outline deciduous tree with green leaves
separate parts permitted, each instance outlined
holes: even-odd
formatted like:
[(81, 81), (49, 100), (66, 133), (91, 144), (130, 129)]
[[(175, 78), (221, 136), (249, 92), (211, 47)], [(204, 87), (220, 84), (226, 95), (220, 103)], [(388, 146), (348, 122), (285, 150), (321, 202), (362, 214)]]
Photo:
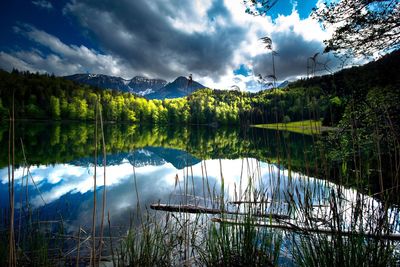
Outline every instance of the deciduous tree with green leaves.
[(377, 52), (393, 50), (400, 48), (400, 1), (396, 0), (340, 0), (342, 1), (325, 2), (318, 8), (314, 9), (313, 16), (325, 27), (332, 27), (335, 29), (331, 38), (325, 41), (326, 46), (325, 51), (346, 51), (360, 55), (371, 55)]
[[(312, 17), (318, 20), (324, 28), (333, 28), (334, 32), (330, 39), (325, 40), (325, 52), (342, 52), (351, 53), (357, 55), (371, 55), (377, 52), (384, 52), (400, 49), (400, 0), (345, 0), (333, 1), (327, 0), (318, 7), (313, 9)], [(246, 7), (245, 12), (257, 16), (267, 15), (270, 10), (279, 0), (243, 0)]]

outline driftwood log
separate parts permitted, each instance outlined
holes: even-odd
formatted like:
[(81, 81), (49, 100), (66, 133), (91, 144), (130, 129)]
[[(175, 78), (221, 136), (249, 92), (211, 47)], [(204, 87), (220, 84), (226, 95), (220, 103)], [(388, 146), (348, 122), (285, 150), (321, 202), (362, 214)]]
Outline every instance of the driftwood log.
[[(156, 203), (158, 204), (152, 204), (151, 203), (150, 208), (156, 210), (160, 210), (170, 212), (196, 213), (207, 214), (222, 214), (243, 215), (248, 215), (248, 213), (245, 213), (237, 211), (231, 211), (204, 207), (192, 205), (180, 205), (162, 204)], [(257, 217), (263, 217), (275, 219), (289, 219), (290, 217), (289, 216), (284, 214), (266, 213), (255, 213), (250, 215)]]
[[(379, 239), (383, 239), (396, 241), (400, 241), (400, 234), (398, 233), (386, 234), (364, 233), (359, 232), (355, 231), (339, 231), (334, 229), (324, 228), (314, 228), (303, 226), (299, 226), (291, 224), (281, 224), (265, 222), (253, 222), (252, 225), (258, 227), (265, 227), (281, 229), (300, 232), (307, 233), (305, 234), (312, 233), (320, 233), (334, 235), (340, 235), (345, 236), (358, 235), (370, 238)], [(236, 225), (240, 225), (244, 224), (243, 222), (236, 220), (227, 219), (221, 218), (212, 218), (211, 221), (218, 223), (232, 224)]]

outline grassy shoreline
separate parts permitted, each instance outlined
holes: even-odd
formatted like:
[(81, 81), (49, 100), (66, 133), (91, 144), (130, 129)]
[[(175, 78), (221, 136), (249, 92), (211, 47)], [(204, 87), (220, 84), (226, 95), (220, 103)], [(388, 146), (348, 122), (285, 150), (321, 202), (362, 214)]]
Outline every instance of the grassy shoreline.
[(331, 131), (335, 129), (336, 128), (332, 127), (322, 126), (322, 125), (321, 121), (309, 120), (305, 120), (303, 121), (292, 122), (284, 123), (258, 124), (252, 125), (250, 125), (250, 127), (261, 128), (288, 131), (303, 134), (311, 135), (316, 134), (320, 134), (325, 131)]

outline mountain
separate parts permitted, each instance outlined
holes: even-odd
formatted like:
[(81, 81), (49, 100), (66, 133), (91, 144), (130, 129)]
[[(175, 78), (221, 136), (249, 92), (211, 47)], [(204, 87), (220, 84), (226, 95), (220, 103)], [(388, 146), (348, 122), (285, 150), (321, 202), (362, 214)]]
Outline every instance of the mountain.
[(137, 76), (132, 79), (131, 80), (128, 85), (130, 88), (134, 88), (133, 94), (134, 93), (143, 96), (156, 92), (162, 88), (167, 84), (167, 81), (160, 79), (149, 79), (144, 77), (138, 76)]
[[(175, 168), (180, 169), (197, 164), (200, 160), (184, 151), (176, 149), (167, 148), (159, 147), (146, 147), (134, 151), (126, 152), (121, 152), (107, 155), (107, 165), (117, 165), (122, 164), (125, 160), (129, 161), (132, 165), (136, 167), (150, 166), (158, 166), (162, 165), (166, 163), (171, 163)], [(85, 157), (70, 162), (71, 164), (79, 166), (88, 166), (93, 164), (93, 157)], [(103, 166), (103, 160), (101, 156), (99, 156), (97, 164), (99, 166)]]
[(157, 92), (150, 94), (146, 95), (146, 98), (151, 99), (155, 99), (176, 98), (186, 96), (191, 93), (197, 90), (206, 87), (195, 81), (193, 81), (189, 85), (189, 81), (186, 77), (181, 76), (177, 78), (173, 81), (174, 82), (169, 83), (162, 88), (160, 88)]
[(286, 80), (282, 82), (276, 87), (279, 88), (284, 88), (288, 87), (289, 83), (290, 82)]
[(117, 77), (100, 74), (76, 74), (63, 77), (76, 82), (95, 86), (101, 88), (118, 90), (124, 92), (128, 92), (143, 96), (149, 99), (159, 99), (183, 97), (201, 88), (206, 87), (195, 81), (193, 81), (189, 86), (189, 80), (182, 76), (177, 78), (172, 82), (168, 83), (164, 80), (160, 79), (149, 79), (144, 77), (138, 76), (135, 77), (130, 80), (126, 80), (120, 77)]
[(135, 77), (130, 80), (126, 80), (120, 77), (117, 77), (100, 74), (73, 74), (75, 75), (65, 76), (64, 78), (80, 83), (96, 86), (100, 88), (111, 89), (115, 89), (124, 92), (128, 92), (137, 94), (143, 96), (157, 91), (166, 85), (167, 81), (160, 79), (149, 79), (144, 77), (138, 76)]

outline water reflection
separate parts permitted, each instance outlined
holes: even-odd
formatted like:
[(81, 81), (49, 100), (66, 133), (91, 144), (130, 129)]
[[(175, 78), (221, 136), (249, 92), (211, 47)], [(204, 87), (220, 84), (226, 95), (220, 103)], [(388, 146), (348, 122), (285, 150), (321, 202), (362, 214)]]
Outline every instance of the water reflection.
[[(155, 202), (170, 203), (189, 203), (213, 207), (213, 200), (223, 192), (225, 200), (245, 201), (262, 199), (278, 203), (269, 207), (269, 211), (284, 213), (288, 213), (287, 202), (304, 203), (311, 196), (310, 205), (329, 207), (330, 193), (332, 189), (338, 190), (336, 184), (314, 178), (308, 167), (318, 160), (311, 157), (313, 149), (312, 137), (258, 129), (241, 129), (185, 128), (181, 129), (159, 128), (144, 129), (136, 126), (120, 125), (106, 125), (105, 132), (107, 143), (106, 190), (107, 194), (106, 211), (110, 212), (112, 223), (127, 229), (132, 217), (138, 214), (138, 205), (144, 208)], [(92, 221), (94, 164), (93, 160), (94, 146), (92, 125), (56, 124), (21, 124), (17, 129), (27, 152), (27, 161), (32, 164), (27, 172), (26, 164), (17, 149), (17, 162), (20, 166), (15, 169), (15, 201), (17, 209), (17, 218), (25, 219), (30, 208), (40, 212), (40, 220), (56, 220), (62, 217), (69, 231), (74, 232), (80, 226), (89, 229)], [(3, 166), (0, 170), (0, 208), (8, 209), (8, 168)], [(104, 189), (103, 161), (100, 156), (97, 163), (97, 209), (102, 210), (101, 195)], [(357, 190), (341, 189), (345, 205), (352, 205), (357, 202)], [(319, 218), (328, 216), (329, 210), (318, 209), (315, 216)], [(368, 206), (380, 206), (378, 202), (372, 198), (364, 197)], [(254, 188), (258, 195), (246, 196), (250, 185)], [(7, 146), (3, 132), (2, 147)], [(100, 212), (96, 222), (100, 223)], [(47, 137), (51, 144), (44, 142)], [(3, 163), (7, 157), (2, 157)]]
[[(287, 174), (281, 172), (276, 166), (261, 162), (251, 158), (230, 160), (206, 160), (198, 162), (188, 168), (180, 168), (155, 153), (151, 154), (142, 149), (128, 155), (147, 154), (145, 160), (135, 160), (123, 158), (117, 163), (106, 166), (107, 209), (111, 212), (113, 220), (127, 224), (130, 212), (135, 212), (138, 197), (142, 205), (146, 206), (157, 201), (168, 202), (179, 202), (185, 186), (184, 181), (190, 178), (189, 195), (202, 197), (211, 192), (219, 194), (221, 187), (221, 172), (225, 183), (227, 196), (231, 198), (238, 192), (245, 192), (248, 182), (246, 177), (261, 175), (262, 184), (257, 185), (263, 188), (269, 188), (266, 192), (272, 195), (277, 188), (269, 187), (273, 185), (283, 187), (287, 187)], [(55, 165), (40, 165), (30, 167), (28, 176), (25, 168), (20, 167), (15, 170), (16, 207), (29, 205), (34, 208), (41, 208), (41, 212), (47, 219), (55, 219), (60, 216), (60, 211), (65, 221), (78, 221), (83, 225), (89, 226), (91, 220), (90, 216), (93, 204), (93, 181), (94, 165), (53, 164)], [(7, 195), (8, 185), (8, 167), (0, 170), (2, 195)], [(102, 192), (104, 183), (103, 170), (98, 168), (97, 181), (98, 193)], [(165, 155), (178, 152), (163, 148), (155, 148)], [(278, 176), (278, 172), (280, 172), (282, 184), (278, 185), (274, 182)], [(6, 208), (6, 202), (2, 202), (2, 207)], [(150, 160), (153, 154), (156, 160)], [(24, 189), (27, 183), (28, 189)], [(204, 198), (210, 198), (209, 194)], [(137, 191), (139, 196), (135, 196)]]
[[(211, 199), (216, 195), (220, 195), (223, 180), (225, 199), (237, 201), (250, 200), (246, 192), (251, 183), (261, 194), (253, 197), (282, 202), (273, 207), (279, 207), (279, 212), (287, 213), (285, 204), (288, 200), (288, 193), (292, 193), (295, 203), (304, 203), (304, 195), (308, 190), (313, 192), (311, 204), (320, 205), (329, 205), (329, 192), (337, 185), (321, 180), (308, 177), (299, 173), (282, 170), (278, 166), (259, 161), (253, 158), (212, 160), (206, 160), (198, 162), (187, 168), (180, 168), (174, 165), (166, 159), (139, 149), (128, 155), (146, 154), (146, 160), (131, 161), (127, 158), (123, 158), (117, 163), (106, 165), (106, 187), (107, 197), (106, 210), (110, 212), (113, 224), (127, 228), (131, 217), (137, 213), (138, 200), (142, 207), (148, 207), (152, 203), (160, 202), (165, 203), (188, 203), (205, 206), (212, 206)], [(93, 198), (93, 181), (94, 165), (55, 164), (34, 166), (30, 167), (30, 175), (26, 175), (26, 169), (22, 167), (15, 169), (16, 207), (25, 207), (29, 204), (32, 208), (40, 210), (43, 219), (56, 220), (62, 216), (69, 231), (74, 232), (79, 225), (85, 228), (90, 228), (92, 220)], [(8, 169), (4, 168), (0, 170), (1, 184), (1, 195), (7, 195), (8, 184)], [(97, 178), (97, 188), (98, 202), (104, 189), (103, 169), (99, 168)], [(343, 189), (343, 196), (350, 205), (355, 202), (356, 190)], [(165, 155), (172, 153), (168, 149), (156, 148)], [(371, 197), (368, 205), (379, 205)], [(6, 208), (8, 203), (1, 201), (1, 207)], [(152, 154), (158, 160), (150, 160)], [(97, 202), (99, 211), (102, 203)], [(189, 184), (185, 192), (185, 182)]]
[[(81, 166), (69, 164), (56, 164), (44, 166), (46, 165), (33, 166), (29, 168), (30, 175), (26, 175), (26, 169), (22, 167), (15, 169), (16, 207), (27, 205), (26, 196), (31, 207), (36, 208), (41, 208), (41, 213), (48, 218), (54, 219), (60, 215), (60, 211), (64, 210), (63, 218), (67, 221), (76, 220), (85, 225), (90, 226), (90, 216), (93, 204), (93, 182), (94, 166)], [(126, 158), (121, 160), (118, 164), (108, 165), (106, 169), (107, 207), (113, 215), (113, 220), (124, 221), (126, 225), (129, 220), (129, 213), (135, 210), (137, 204), (136, 187), (141, 204), (145, 206), (158, 201), (169, 201), (179, 195), (184, 183), (185, 169), (180, 169), (163, 159), (161, 164), (151, 164), (155, 161), (148, 160), (146, 165), (144, 161), (137, 161), (131, 162)], [(220, 189), (220, 170), (218, 160), (209, 160), (197, 163), (190, 168), (190, 174), (194, 179), (190, 189), (191, 193), (203, 196), (204, 182), (203, 184), (204, 175), (203, 164), (207, 166), (207, 178), (209, 186), (215, 191)], [(239, 181), (241, 172), (248, 172), (247, 168), (241, 169), (241, 159), (235, 160), (223, 160), (222, 165), (225, 178), (228, 187)], [(8, 195), (8, 167), (0, 170), (2, 196)], [(97, 192), (102, 193), (104, 183), (103, 170), (98, 168), (97, 183)], [(8, 203), (1, 201), (2, 208), (6, 208)], [(164, 153), (168, 154), (168, 149), (165, 149)], [(249, 159), (252, 163), (255, 159)], [(28, 189), (24, 189), (27, 183)], [(116, 218), (121, 216), (125, 218)]]
[[(188, 127), (155, 127), (147, 128), (134, 125), (114, 124), (106, 124), (104, 130), (108, 159), (112, 164), (114, 160), (118, 162), (124, 158), (141, 160), (140, 149), (152, 147), (144, 151), (151, 153), (160, 154), (161, 158), (167, 157), (169, 162), (180, 168), (185, 166), (186, 155), (181, 153), (183, 151), (194, 157), (188, 161), (189, 165), (195, 163), (195, 159), (225, 158), (234, 159), (245, 157), (256, 158), (266, 162), (271, 161), (285, 164), (289, 162), (288, 154), (292, 167), (306, 171), (304, 161), (306, 156), (310, 165), (314, 164), (313, 138), (311, 136), (252, 128), (236, 128)], [(21, 123), (16, 124), (16, 140), (22, 139), (29, 164), (42, 164), (71, 163), (80, 165), (93, 163), (94, 147), (94, 126), (90, 124), (74, 123)], [(8, 165), (8, 133), (6, 128), (0, 127), (0, 146), (4, 149), (0, 149), (0, 168)], [(23, 157), (19, 142), (17, 142), (16, 157), (16, 164), (24, 164)], [(170, 155), (162, 155), (165, 151), (156, 148), (169, 148), (175, 150), (167, 150)], [(99, 157), (98, 165), (103, 161)], [(153, 161), (158, 159), (152, 156)], [(135, 150), (137, 155), (132, 155)]]

